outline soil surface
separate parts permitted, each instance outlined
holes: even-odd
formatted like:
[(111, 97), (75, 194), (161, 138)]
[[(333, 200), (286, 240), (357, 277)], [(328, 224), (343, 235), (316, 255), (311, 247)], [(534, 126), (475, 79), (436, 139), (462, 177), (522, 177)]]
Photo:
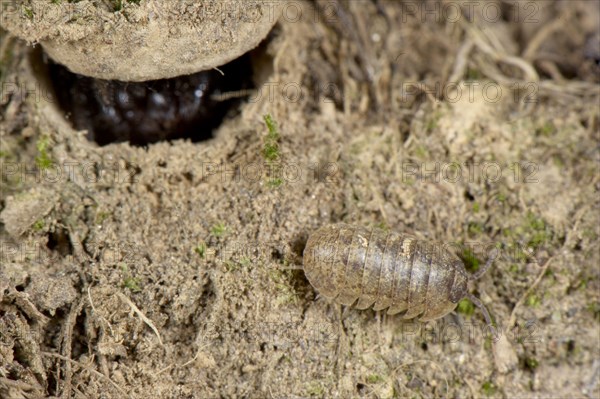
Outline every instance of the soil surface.
[[(488, 7), (458, 3), (291, 1), (255, 58), (254, 80), (261, 88), (228, 115), (211, 140), (195, 143), (183, 140), (136, 147), (123, 142), (100, 147), (75, 130), (57, 106), (40, 49), (1, 33), (0, 163), (2, 167), (0, 209), (0, 396), (8, 398), (70, 397), (137, 398), (286, 398), (295, 397), (598, 398), (600, 394), (600, 307), (599, 126), (600, 112), (599, 21), (597, 1), (490, 2)], [(445, 245), (464, 259), (468, 272), (475, 272), (495, 248), (500, 250), (492, 268), (469, 288), (491, 312), (500, 335), (490, 336), (481, 312), (465, 299), (452, 314), (426, 324), (379, 312), (342, 307), (318, 296), (302, 272), (302, 252), (308, 236), (319, 227), (336, 221), (407, 233)]]

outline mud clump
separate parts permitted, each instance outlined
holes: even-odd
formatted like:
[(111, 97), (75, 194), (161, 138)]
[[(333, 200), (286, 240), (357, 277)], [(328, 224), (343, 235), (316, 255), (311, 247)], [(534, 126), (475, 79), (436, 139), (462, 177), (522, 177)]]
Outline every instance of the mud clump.
[(256, 47), (266, 36), (276, 22), (280, 12), (280, 3), (265, 1), (167, 1), (155, 0), (133, 1), (66, 1), (20, 0), (5, 6), (1, 20), (2, 26), (14, 35), (30, 42), (39, 42), (52, 59), (78, 74), (105, 80), (142, 81), (172, 78), (214, 68), (227, 63)]

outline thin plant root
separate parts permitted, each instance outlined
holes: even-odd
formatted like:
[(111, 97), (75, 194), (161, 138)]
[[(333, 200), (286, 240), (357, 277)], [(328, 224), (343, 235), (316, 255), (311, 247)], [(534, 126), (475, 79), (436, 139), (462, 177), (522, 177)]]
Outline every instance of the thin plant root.
[(152, 321), (147, 317), (144, 314), (131, 300), (121, 293), (117, 293), (118, 297), (125, 302), (131, 307), (132, 311), (136, 313), (155, 333), (159, 341), (160, 346), (164, 346), (160, 334), (158, 330)]
[(84, 365), (79, 362), (56, 353), (48, 352), (41, 352), (42, 355), (48, 357), (54, 357), (72, 364), (74, 364), (83, 369), (110, 383), (114, 387), (122, 394), (127, 397), (131, 399), (131, 396), (127, 394), (127, 392), (112, 380), (96, 370), (93, 369)]

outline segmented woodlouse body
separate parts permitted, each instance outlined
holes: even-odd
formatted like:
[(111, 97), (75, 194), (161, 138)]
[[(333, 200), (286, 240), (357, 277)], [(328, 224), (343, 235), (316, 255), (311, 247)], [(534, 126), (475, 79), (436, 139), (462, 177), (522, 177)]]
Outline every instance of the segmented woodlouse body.
[(309, 237), (303, 256), (305, 275), (313, 287), (323, 296), (346, 306), (354, 305), (359, 309), (366, 309), (372, 306), (374, 310), (387, 310), (388, 315), (404, 312), (404, 318), (413, 318), (419, 316), (421, 321), (425, 321), (440, 318), (453, 310), (461, 299), (467, 297), (482, 309), (487, 322), (491, 324), (487, 311), (479, 301), (467, 291), (468, 281), (479, 277), (491, 264), (491, 260), (477, 273), (472, 275), (467, 272), (461, 260), (442, 246), (395, 233), (344, 224), (335, 224), (322, 227)]

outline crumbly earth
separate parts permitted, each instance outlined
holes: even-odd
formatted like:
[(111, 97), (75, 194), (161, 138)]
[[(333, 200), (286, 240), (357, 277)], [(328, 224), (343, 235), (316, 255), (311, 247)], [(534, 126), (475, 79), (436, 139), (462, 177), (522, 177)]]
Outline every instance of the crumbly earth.
[[(450, 18), (451, 9), (423, 18), (394, 2), (346, 2), (344, 18), (332, 17), (325, 1), (323, 13), (316, 13), (312, 2), (294, 2), (302, 11), (301, 18), (281, 17), (262, 55), (257, 57), (256, 83), (266, 85), (228, 117), (211, 141), (158, 143), (141, 149), (124, 143), (98, 147), (72, 128), (54, 104), (38, 51), (4, 35), (0, 50), (2, 88), (0, 132), (2, 174), (0, 204), (0, 396), (8, 398), (69, 397), (139, 398), (298, 397), (596, 398), (600, 395), (599, 200), (599, 68), (582, 50), (598, 28), (597, 1), (495, 3), (503, 18), (475, 9), (475, 18)], [(424, 324), (379, 312), (340, 307), (318, 296), (300, 271), (302, 250), (310, 232), (330, 222), (344, 222), (405, 232), (453, 247), (473, 273), (495, 245), (501, 251), (492, 269), (471, 287), (491, 313), (502, 336), (495, 340), (486, 335), (481, 313), (466, 301), (445, 318)], [(270, 113), (280, 134), (269, 132), (262, 118)]]

